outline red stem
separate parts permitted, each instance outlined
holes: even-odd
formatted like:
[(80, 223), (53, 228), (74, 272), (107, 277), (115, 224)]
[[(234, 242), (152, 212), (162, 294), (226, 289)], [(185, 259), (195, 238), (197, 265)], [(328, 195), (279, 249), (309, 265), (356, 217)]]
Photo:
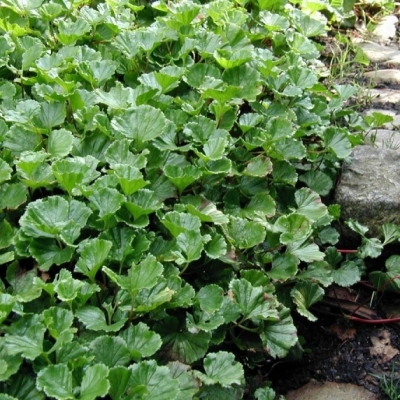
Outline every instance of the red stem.
[(347, 315), (344, 317), (352, 321), (365, 323), (370, 324), (382, 324), (391, 323), (400, 322), (400, 317), (386, 319), (372, 320), (365, 319), (352, 316), (347, 316)]
[(342, 249), (336, 249), (339, 253), (344, 254), (352, 254), (357, 253), (358, 250), (354, 250)]

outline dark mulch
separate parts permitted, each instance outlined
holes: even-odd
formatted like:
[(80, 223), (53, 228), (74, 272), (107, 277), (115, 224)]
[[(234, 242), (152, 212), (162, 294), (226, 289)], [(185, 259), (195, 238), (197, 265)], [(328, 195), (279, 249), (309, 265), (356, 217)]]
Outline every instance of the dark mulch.
[[(301, 317), (296, 318), (296, 324), (299, 335), (303, 337), (306, 342), (303, 346), (307, 351), (299, 361), (287, 361), (278, 363), (273, 367), (268, 375), (268, 380), (272, 381), (272, 387), (280, 394), (284, 394), (290, 390), (299, 388), (313, 378), (320, 381), (331, 381), (356, 384), (362, 386), (375, 393), (379, 393), (382, 400), (387, 398), (380, 389), (379, 380), (375, 375), (381, 376), (385, 374), (389, 377), (393, 367), (397, 378), (400, 374), (400, 359), (399, 354), (387, 362), (383, 362), (379, 358), (370, 354), (370, 347), (372, 347), (371, 336), (376, 336), (384, 330), (390, 333), (391, 345), (400, 350), (400, 329), (396, 324), (384, 325), (374, 325), (355, 323), (338, 318), (321, 315), (317, 322), (312, 323)], [(355, 332), (354, 338), (340, 339), (335, 332), (340, 329), (343, 334)]]

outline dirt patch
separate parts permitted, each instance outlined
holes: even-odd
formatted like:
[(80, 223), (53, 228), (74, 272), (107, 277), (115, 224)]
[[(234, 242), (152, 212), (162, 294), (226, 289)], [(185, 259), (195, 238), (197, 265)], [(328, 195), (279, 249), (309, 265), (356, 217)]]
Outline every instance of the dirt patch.
[(389, 375), (393, 368), (395, 379), (400, 376), (400, 358), (396, 350), (400, 348), (399, 327), (394, 324), (383, 326), (355, 323), (338, 318), (320, 316), (317, 322), (312, 323), (301, 317), (297, 317), (295, 322), (300, 336), (304, 338), (305, 342), (304, 347), (306, 351), (300, 361), (290, 361), (278, 362), (271, 369), (267, 379), (272, 380), (272, 387), (280, 394), (285, 394), (289, 391), (300, 387), (311, 380), (350, 383), (363, 386), (371, 392), (377, 394), (380, 399), (388, 399), (381, 390), (377, 376)]

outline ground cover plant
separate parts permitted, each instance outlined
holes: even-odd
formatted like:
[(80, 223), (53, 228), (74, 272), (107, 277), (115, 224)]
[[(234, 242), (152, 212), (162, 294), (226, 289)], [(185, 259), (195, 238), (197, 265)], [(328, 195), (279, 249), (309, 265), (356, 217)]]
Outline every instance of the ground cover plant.
[[(328, 202), (342, 161), (350, 154), (352, 146), (362, 142), (363, 119), (344, 106), (356, 90), (349, 85), (324, 86), (321, 82), (320, 48), (313, 38), (327, 34), (327, 20), (340, 20), (347, 7), (322, 1), (302, 2), (280, 0), (138, 3), (126, 1), (4, 0), (0, 13), (0, 260), (1, 268), (0, 299), (0, 399), (153, 399), (240, 399), (246, 393), (261, 400), (275, 397), (266, 383), (257, 389), (246, 386), (246, 378), (256, 365), (301, 349), (292, 317), (294, 312), (315, 321), (309, 307), (323, 298), (324, 288), (333, 283), (348, 287), (359, 280), (364, 268), (359, 258), (343, 258), (334, 247), (340, 236), (331, 224), (341, 216), (339, 207)], [(365, 229), (352, 221), (349, 225), (363, 235), (360, 257), (378, 254), (383, 243), (365, 237)], [(400, 237), (397, 227), (386, 225), (385, 243)]]

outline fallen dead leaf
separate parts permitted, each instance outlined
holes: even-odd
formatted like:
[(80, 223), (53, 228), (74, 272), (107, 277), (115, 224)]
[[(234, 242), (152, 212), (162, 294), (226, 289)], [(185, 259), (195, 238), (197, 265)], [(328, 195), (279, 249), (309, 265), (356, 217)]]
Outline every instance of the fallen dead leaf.
[(377, 333), (370, 338), (373, 345), (374, 346), (369, 348), (371, 355), (378, 357), (383, 364), (389, 361), (398, 354), (399, 354), (399, 350), (391, 346), (390, 333), (389, 331), (382, 329), (377, 331)]
[(343, 341), (354, 338), (356, 334), (356, 329), (354, 328), (346, 327), (339, 324), (335, 324), (328, 327), (327, 330), (332, 333), (336, 335), (339, 339)]

